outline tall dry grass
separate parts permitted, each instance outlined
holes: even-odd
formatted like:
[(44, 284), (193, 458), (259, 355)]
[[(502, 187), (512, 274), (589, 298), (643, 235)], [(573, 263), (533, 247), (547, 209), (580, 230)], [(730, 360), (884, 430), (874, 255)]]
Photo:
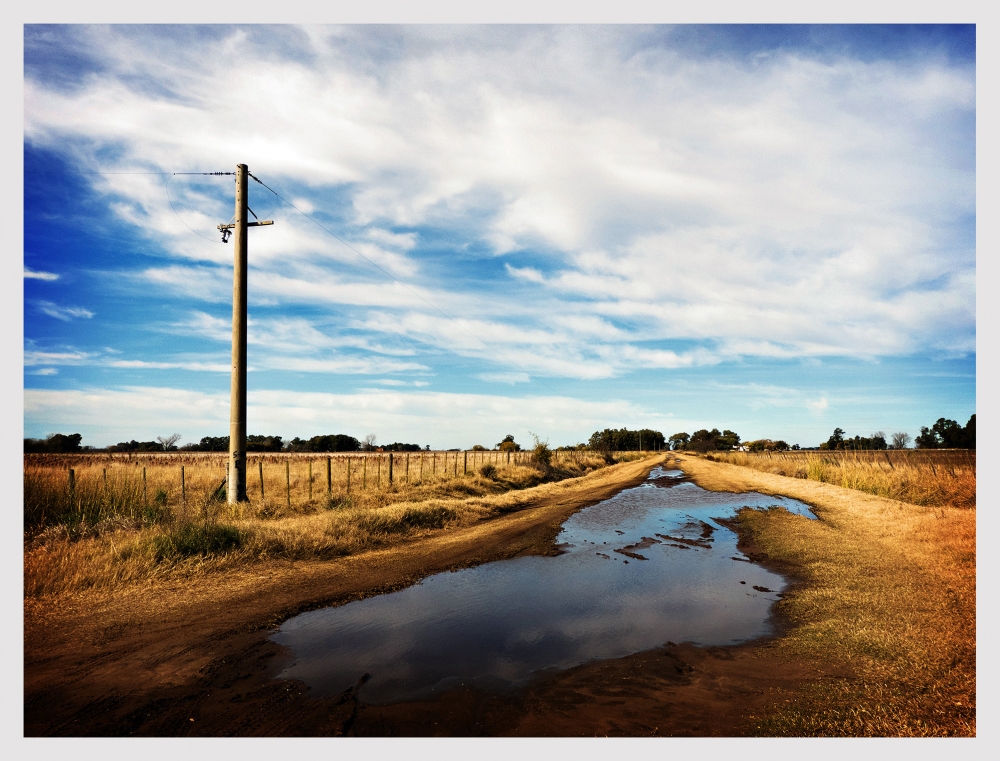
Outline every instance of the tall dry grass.
[(752, 468), (759, 471), (828, 483), (922, 506), (950, 506), (964, 508), (976, 508), (976, 450), (894, 450), (890, 451), (823, 451), (758, 453), (740, 452), (714, 452), (706, 455), (707, 459)]
[[(137, 456), (25, 456), (25, 596), (37, 596), (87, 588), (109, 588), (175, 574), (205, 573), (268, 559), (312, 559), (336, 557), (382, 547), (431, 530), (474, 523), (488, 516), (515, 509), (531, 497), (524, 490), (581, 476), (606, 466), (603, 456), (586, 452), (558, 453), (544, 469), (528, 465), (529, 453), (500, 453), (425, 453), (411, 455), (407, 479), (406, 456), (394, 455), (393, 483), (388, 482), (388, 455), (351, 456), (350, 489), (347, 480), (347, 455), (330, 457), (330, 486), (327, 490), (327, 456), (266, 454), (248, 456), (248, 502), (229, 505), (218, 491), (224, 480), (226, 455), (206, 454), (141, 455)], [(68, 468), (74, 468), (74, 489), (70, 492)], [(627, 461), (642, 456), (637, 452), (620, 457)], [(261, 469), (264, 475), (264, 494), (259, 491)], [(179, 472), (184, 465), (184, 495)]]

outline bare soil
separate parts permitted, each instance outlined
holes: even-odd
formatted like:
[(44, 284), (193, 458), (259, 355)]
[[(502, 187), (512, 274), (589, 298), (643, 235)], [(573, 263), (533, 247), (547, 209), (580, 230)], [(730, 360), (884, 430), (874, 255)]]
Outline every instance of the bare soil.
[(136, 586), (114, 595), (91, 593), (24, 602), (24, 733), (28, 736), (335, 736), (339, 735), (736, 736), (751, 732), (757, 718), (815, 681), (843, 675), (829, 664), (786, 660), (768, 640), (735, 647), (702, 648), (675, 643), (624, 658), (590, 663), (566, 671), (544, 674), (513, 694), (492, 695), (461, 687), (424, 702), (374, 706), (356, 701), (353, 689), (332, 698), (312, 698), (302, 682), (274, 678), (289, 660), (288, 652), (266, 638), (283, 621), (301, 612), (400, 589), (434, 573), (517, 556), (558, 554), (553, 538), (568, 515), (642, 481), (657, 460), (618, 464), (616, 479), (597, 483), (581, 478), (524, 509), (468, 527), (434, 532), (392, 548), (327, 561), (269, 562), (249, 569)]

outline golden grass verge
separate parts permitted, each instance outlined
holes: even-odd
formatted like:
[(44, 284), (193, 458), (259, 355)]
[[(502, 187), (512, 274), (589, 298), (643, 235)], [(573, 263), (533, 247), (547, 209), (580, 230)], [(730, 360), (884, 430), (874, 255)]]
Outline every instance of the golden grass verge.
[(777, 604), (776, 612), (794, 625), (773, 645), (789, 659), (839, 664), (850, 676), (817, 681), (792, 702), (778, 706), (773, 714), (755, 718), (755, 733), (770, 736), (974, 736), (976, 696), (975, 511), (950, 507), (925, 507), (881, 498), (822, 483), (788, 478), (686, 456), (681, 465), (704, 488), (732, 491), (754, 490), (793, 497), (811, 504), (821, 520), (813, 521), (778, 510), (739, 512), (738, 526), (760, 556), (790, 571), (803, 582)]
[(779, 475), (824, 482), (918, 505), (963, 507), (971, 508), (976, 506), (976, 450), (897, 450), (893, 451), (823, 451), (759, 453), (730, 451), (709, 453), (708, 459)]

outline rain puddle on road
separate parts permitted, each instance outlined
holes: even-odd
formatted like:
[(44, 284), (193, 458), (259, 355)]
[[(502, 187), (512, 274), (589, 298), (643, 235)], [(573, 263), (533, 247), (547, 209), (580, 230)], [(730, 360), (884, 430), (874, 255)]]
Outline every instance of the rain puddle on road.
[(554, 557), (523, 557), (435, 575), (407, 589), (297, 616), (285, 622), (271, 638), (291, 651), (296, 660), (278, 676), (303, 680), (317, 696), (339, 694), (370, 674), (356, 696), (368, 704), (425, 698), (460, 684), (500, 691), (523, 683), (541, 669), (563, 669), (595, 659), (617, 658), (672, 642), (727, 646), (772, 633), (768, 610), (786, 584), (781, 576), (749, 562), (736, 548), (737, 536), (713, 519), (733, 517), (739, 508), (776, 506), (815, 519), (805, 503), (759, 493), (712, 493), (682, 479), (681, 471), (655, 469), (645, 483), (572, 515), (563, 525), (558, 541), (565, 554)]

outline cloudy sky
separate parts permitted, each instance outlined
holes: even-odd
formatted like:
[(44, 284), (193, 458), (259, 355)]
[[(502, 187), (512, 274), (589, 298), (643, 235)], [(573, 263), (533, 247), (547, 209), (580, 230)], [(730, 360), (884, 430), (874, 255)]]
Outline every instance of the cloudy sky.
[(24, 436), (79, 432), (94, 446), (179, 432), (184, 442), (227, 433), (233, 247), (214, 228), (233, 216), (233, 177), (174, 173), (231, 171), (242, 161), (268, 187), (251, 181), (250, 207), (275, 225), (249, 232), (249, 432), (288, 437), (338, 433), (446, 447), (492, 446), (508, 433), (525, 442), (532, 431), (555, 445), (584, 441), (600, 427), (652, 427), (666, 434), (713, 426), (815, 446), (838, 425), (852, 435), (917, 430), (942, 416), (965, 422), (975, 410), (975, 36), (973, 27), (346, 26), (28, 26), (24, 28)]

